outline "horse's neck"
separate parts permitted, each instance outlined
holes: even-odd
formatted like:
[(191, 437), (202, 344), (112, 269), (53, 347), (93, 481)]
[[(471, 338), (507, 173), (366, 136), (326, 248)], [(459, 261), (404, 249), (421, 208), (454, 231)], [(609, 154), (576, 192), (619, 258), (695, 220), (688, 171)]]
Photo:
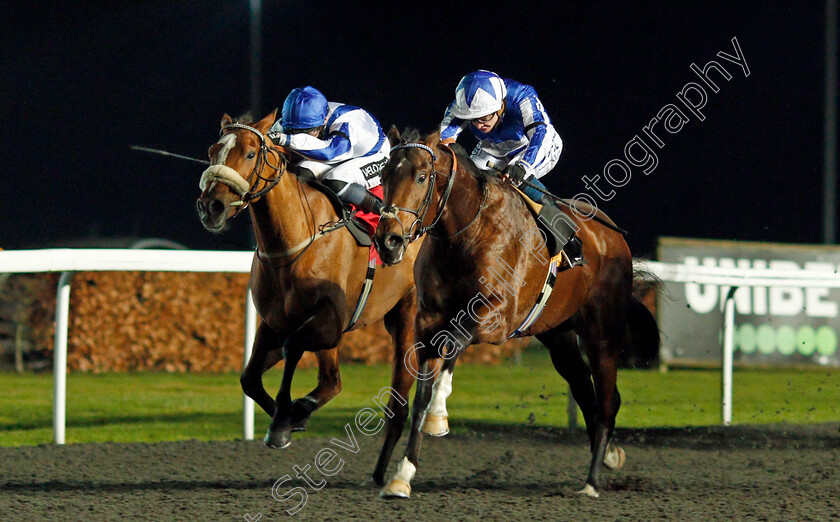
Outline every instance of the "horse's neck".
[(252, 219), (259, 250), (269, 254), (274, 254), (289, 251), (307, 242), (317, 231), (318, 217), (313, 222), (313, 212), (317, 217), (320, 206), (314, 191), (302, 185), (292, 173), (286, 173), (277, 185), (258, 200), (250, 205)]
[(438, 228), (443, 229), (436, 235), (458, 242), (468, 239), (480, 230), (481, 208), (484, 202), (484, 191), (488, 189), (484, 183), (465, 170), (459, 170), (453, 183), (452, 190), (445, 210), (441, 217), (441, 221)]

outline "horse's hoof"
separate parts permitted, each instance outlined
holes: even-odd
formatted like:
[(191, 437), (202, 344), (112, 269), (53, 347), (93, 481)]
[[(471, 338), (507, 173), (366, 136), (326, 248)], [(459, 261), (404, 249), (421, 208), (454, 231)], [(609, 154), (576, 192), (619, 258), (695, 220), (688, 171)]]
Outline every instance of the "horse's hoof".
[(425, 414), (420, 430), (424, 434), (436, 437), (442, 437), (448, 434), (449, 432), (448, 416), (443, 415)]
[(608, 469), (615, 470), (620, 470), (626, 462), (626, 454), (622, 448), (615, 446), (610, 446), (607, 453), (604, 458), (604, 464)]
[(597, 498), (600, 496), (598, 491), (590, 484), (587, 483), (582, 490), (578, 492), (578, 494), (585, 495), (593, 498)]
[(397, 478), (391, 480), (389, 484), (379, 491), (379, 496), (382, 498), (399, 498), (410, 499), (411, 488), (409, 483)]
[(265, 440), (264, 438), (264, 445), (271, 449), (285, 449), (292, 444), (290, 443), (292, 442), (281, 443), (277, 444), (270, 442), (267, 437)]
[(291, 431), (273, 432), (269, 429), (263, 441), (266, 446), (272, 449), (285, 449), (291, 445)]

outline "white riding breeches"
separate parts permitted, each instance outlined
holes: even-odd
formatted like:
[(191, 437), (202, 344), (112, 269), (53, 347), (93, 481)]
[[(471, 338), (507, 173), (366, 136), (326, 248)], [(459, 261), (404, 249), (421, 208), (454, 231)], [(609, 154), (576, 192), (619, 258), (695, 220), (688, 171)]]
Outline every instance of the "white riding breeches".
[(300, 168), (305, 168), (313, 172), (316, 178), (322, 181), (332, 179), (343, 181), (348, 184), (356, 183), (368, 189), (373, 188), (381, 184), (380, 172), (384, 167), (389, 157), (390, 145), (387, 139), (378, 152), (368, 156), (354, 158), (340, 163), (331, 165), (326, 163), (310, 160), (302, 160), (296, 165)]

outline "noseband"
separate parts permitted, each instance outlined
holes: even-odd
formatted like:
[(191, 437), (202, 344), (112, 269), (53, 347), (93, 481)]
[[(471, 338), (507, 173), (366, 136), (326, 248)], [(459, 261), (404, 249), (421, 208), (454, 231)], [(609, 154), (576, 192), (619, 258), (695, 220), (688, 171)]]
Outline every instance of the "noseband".
[[(260, 147), (254, 168), (247, 178), (243, 178), (235, 169), (222, 164), (212, 165), (203, 172), (200, 184), (201, 191), (205, 189), (211, 181), (218, 181), (230, 187), (240, 196), (240, 201), (231, 203), (231, 206), (239, 206), (232, 218), (247, 207), (249, 203), (258, 199), (277, 185), (286, 170), (287, 161), (283, 154), (273, 146), (269, 146), (264, 135), (257, 129), (251, 126), (239, 123), (231, 123), (224, 126), (219, 132), (222, 137), (230, 129), (243, 129), (254, 133), (260, 140)], [(267, 166), (275, 172), (273, 177), (266, 177), (262, 174)], [(261, 190), (254, 189), (261, 182), (265, 183)], [(273, 165), (268, 156), (272, 156), (277, 159)]]
[[(445, 144), (440, 145), (452, 156), (452, 163), (449, 176), (437, 171), (435, 164), (437, 157), (432, 148), (422, 143), (411, 142), (394, 146), (391, 151), (401, 149), (416, 148), (424, 150), (431, 155), (432, 172), (429, 178), (427, 191), (418, 209), (409, 209), (391, 204), (383, 208), (380, 217), (396, 219), (403, 230), (407, 230), (397, 216), (397, 211), (402, 211), (414, 215), (416, 219), (408, 229), (408, 233), (403, 235), (403, 239), (410, 243), (418, 239), (431, 230), (439, 221), (451, 194), (457, 169), (457, 159), (455, 153)], [(428, 226), (423, 226), (422, 222), (431, 206), (431, 201), (436, 184), (437, 175), (447, 177), (445, 188), (437, 207), (435, 217)]]

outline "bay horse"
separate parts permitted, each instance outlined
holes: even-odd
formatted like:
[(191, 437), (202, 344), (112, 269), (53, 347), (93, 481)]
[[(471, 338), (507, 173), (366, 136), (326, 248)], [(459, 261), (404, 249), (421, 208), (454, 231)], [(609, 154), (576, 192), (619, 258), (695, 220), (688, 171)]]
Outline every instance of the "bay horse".
[[(252, 262), (250, 284), (259, 319), (251, 357), (241, 375), (242, 390), (273, 418), (264, 440), (268, 447), (285, 449), (291, 442), (292, 432), (304, 429), (309, 415), (339, 393), (342, 387), (339, 373), (338, 346), (350, 323), (354, 329), (383, 320), (394, 342), (395, 356), (387, 414), (388, 426), (380, 459), (387, 462), (402, 431), (408, 414), (408, 395), (415, 379), (401, 364), (413, 339), (413, 321), (416, 313), (415, 290), (412, 265), (420, 246), (408, 250), (404, 266), (388, 266), (375, 269), (367, 303), (360, 315), (355, 314), (364, 283), (370, 274), (370, 247), (359, 246), (351, 234), (341, 228), (328, 232), (340, 218), (325, 194), (304, 183), (288, 170), (286, 153), (276, 147), (264, 136), (276, 119), (277, 109), (258, 122), (234, 121), (226, 113), (221, 120), (220, 139), (209, 148), (210, 167), (202, 174), (197, 210), (202, 223), (208, 231), (218, 232), (226, 228), (228, 221), (247, 207), (253, 223), (257, 246)], [(315, 352), (318, 363), (318, 386), (301, 399), (291, 401), (290, 388), (296, 366), (305, 351)], [(281, 360), (285, 360), (280, 388), (274, 400), (265, 390), (261, 375)]]
[[(393, 148), (383, 173), (384, 208), (374, 239), (384, 263), (397, 263), (406, 258), (414, 241), (429, 232), (413, 266), (418, 296), (418, 313), (415, 325), (416, 366), (409, 367), (418, 379), (411, 419), (412, 427), (405, 455), (390, 483), (380, 491), (380, 496), (409, 498), (423, 434), (442, 436), (449, 432), (445, 400), (452, 390), (452, 372), (459, 353), (473, 343), (501, 344), (513, 336), (534, 335), (548, 348), (555, 369), (567, 382), (585, 420), (592, 456), (583, 494), (598, 497), (602, 465), (618, 470), (625, 462), (625, 452), (610, 443), (621, 398), (616, 386), (618, 353), (623, 343), (659, 343), (659, 330), (651, 313), (632, 295), (633, 271), (631, 254), (620, 230), (598, 209), (586, 207), (584, 217), (569, 212), (584, 246), (586, 264), (565, 270), (549, 258), (545, 232), (539, 229), (522, 195), (497, 177), (478, 169), (458, 145), (440, 144), (439, 132), (423, 137), (415, 129), (402, 136), (394, 126), (388, 134)], [(589, 364), (580, 355), (583, 347)], [(541, 314), (535, 304), (544, 303)], [(552, 293), (549, 283), (555, 278)]]

